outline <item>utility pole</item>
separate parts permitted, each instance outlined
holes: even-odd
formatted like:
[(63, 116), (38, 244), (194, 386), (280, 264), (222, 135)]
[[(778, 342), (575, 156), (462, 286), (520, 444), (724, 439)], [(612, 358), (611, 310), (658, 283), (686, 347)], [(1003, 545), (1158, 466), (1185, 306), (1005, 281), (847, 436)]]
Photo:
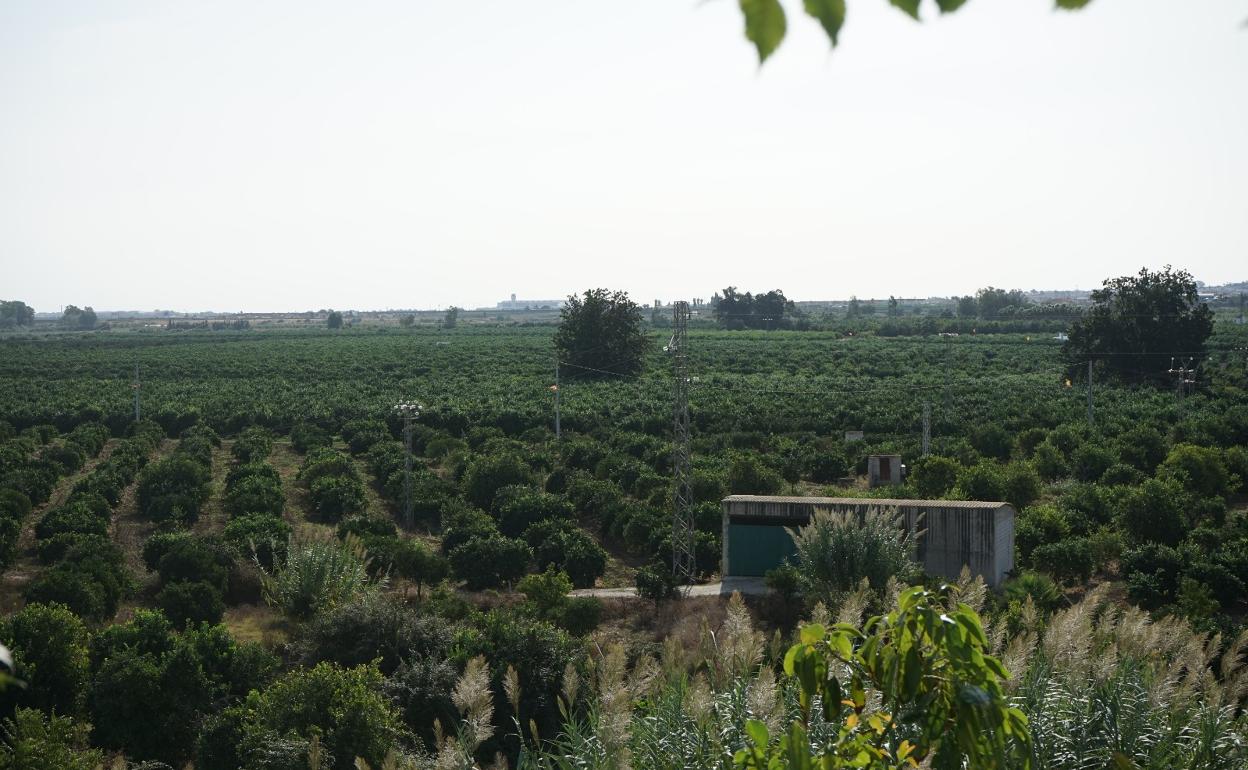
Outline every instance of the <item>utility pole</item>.
[(1093, 427), (1094, 420), (1093, 401), (1093, 362), (1090, 358), (1087, 363), (1087, 420), (1089, 428)]
[(1178, 409), (1178, 414), (1181, 420), (1184, 410), (1184, 402), (1188, 386), (1195, 384), (1195, 370), (1192, 366), (1193, 359), (1189, 357), (1183, 361), (1176, 367), (1174, 358), (1171, 359), (1171, 366), (1168, 373), (1176, 377), (1176, 401)]
[(556, 359), (555, 370), (555, 382), (552, 388), (554, 395), (555, 419), (555, 431), (557, 440), (561, 439), (560, 390), (560, 374), (559, 361)]
[(419, 403), (402, 401), (394, 407), (404, 422), (405, 468), (403, 488), (404, 492), (403, 509), (404, 524), (409, 529), (414, 528), (414, 518), (412, 504), (412, 488), (411, 483), (412, 461), (412, 423), (414, 419), (418, 418), (422, 407)]
[(673, 462), (675, 481), (674, 508), (672, 524), (673, 574), (679, 585), (691, 585), (696, 575), (693, 513), (692, 509), (691, 476), (688, 394), (690, 381), (688, 367), (687, 342), (687, 329), (690, 312), (688, 301), (675, 301), (673, 305), (673, 335), (665, 349), (672, 355), (674, 384), (674, 441)]
[(922, 456), (926, 457), (930, 455), (930, 409), (931, 405), (930, 402), (923, 402), (923, 409), (922, 434)]
[(133, 396), (134, 422), (139, 422), (141, 414), (140, 401), (140, 393), (141, 383), (139, 377), (139, 365), (137, 352), (134, 367), (134, 376), (132, 384)]

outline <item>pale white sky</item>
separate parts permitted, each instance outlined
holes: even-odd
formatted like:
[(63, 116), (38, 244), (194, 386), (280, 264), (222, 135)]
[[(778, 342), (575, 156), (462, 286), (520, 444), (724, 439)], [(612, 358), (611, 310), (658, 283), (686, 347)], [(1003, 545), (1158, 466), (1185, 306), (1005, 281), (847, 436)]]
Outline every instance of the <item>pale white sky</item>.
[(1080, 14), (1054, 12), (1051, 0), (973, 0), (952, 16), (938, 18), (932, 2), (918, 25), (880, 0), (855, 0), (835, 53), (797, 0), (788, 0), (790, 39), (760, 70), (733, 0), (480, 0), (471, 3), (418, 0), (3, 0), (0, 4), (0, 298), (22, 299), (44, 312), (70, 302), (99, 309), (280, 310), (486, 305), (507, 297), (554, 298), (595, 285), (626, 289), (639, 301), (707, 296), (728, 283), (753, 292), (779, 287), (796, 299), (962, 294), (988, 284), (1012, 288), (1090, 288), (1106, 277), (1173, 262), (1211, 284), (1248, 277), (1248, 0), (1098, 0)]

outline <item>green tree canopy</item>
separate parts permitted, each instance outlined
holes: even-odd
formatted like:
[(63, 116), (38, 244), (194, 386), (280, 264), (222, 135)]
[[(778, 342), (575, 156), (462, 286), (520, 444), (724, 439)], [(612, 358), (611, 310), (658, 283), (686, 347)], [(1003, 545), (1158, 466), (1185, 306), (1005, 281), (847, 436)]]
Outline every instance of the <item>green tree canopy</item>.
[(626, 292), (598, 288), (585, 291), (582, 296), (571, 295), (561, 312), (561, 322), (555, 337), (555, 347), (560, 360), (574, 367), (568, 374), (575, 376), (599, 376), (604, 372), (632, 375), (641, 373), (646, 339), (641, 327), (642, 319), (639, 306), (631, 300)]
[(1125, 374), (1162, 376), (1176, 354), (1200, 356), (1213, 329), (1213, 313), (1198, 297), (1196, 282), (1189, 272), (1166, 267), (1156, 273), (1143, 268), (1137, 275), (1107, 279), (1101, 288), (1092, 292), (1093, 307), (1082, 318), (1073, 324), (1062, 353), (1072, 369), (1089, 360), (1100, 361), (1105, 368)]

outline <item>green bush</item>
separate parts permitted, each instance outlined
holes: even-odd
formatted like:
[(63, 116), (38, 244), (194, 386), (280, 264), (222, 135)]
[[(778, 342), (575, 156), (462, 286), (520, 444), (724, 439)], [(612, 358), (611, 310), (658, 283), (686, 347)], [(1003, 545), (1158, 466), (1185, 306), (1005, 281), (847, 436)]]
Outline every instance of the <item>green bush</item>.
[(1060, 582), (1070, 582), (1075, 581), (1086, 582), (1091, 576), (1094, 566), (1090, 544), (1087, 537), (1074, 537), (1037, 546), (1031, 553), (1031, 561), (1034, 568), (1050, 575)]
[(205, 623), (214, 624), (220, 622), (225, 608), (221, 591), (214, 584), (204, 581), (174, 581), (166, 584), (156, 596), (156, 604), (176, 626), (183, 627), (189, 624)]
[(582, 597), (568, 598), (558, 611), (554, 619), (555, 624), (574, 636), (584, 636), (595, 630), (601, 622), (602, 610), (602, 601), (594, 597)]
[(126, 569), (125, 560), (120, 550), (111, 544), (106, 547), (71, 547), (60, 562), (44, 571), (27, 586), (23, 596), (28, 603), (63, 604), (83, 618), (94, 621), (104, 621), (115, 615), (120, 602), (131, 591), (132, 583)]
[(403, 660), (413, 657), (444, 658), (452, 646), (454, 633), (451, 624), (436, 615), (422, 614), (397, 598), (377, 593), (367, 593), (317, 612), (301, 628), (299, 636), (291, 646), (291, 652), (300, 663), (309, 666), (328, 661), (344, 667), (368, 664), (375, 661), (382, 673), (388, 675), (398, 669)]
[(253, 426), (243, 431), (233, 445), (232, 453), (237, 462), (242, 464), (264, 461), (272, 451), (273, 441), (272, 437), (268, 430), (258, 426)]
[(597, 579), (606, 571), (607, 553), (591, 536), (571, 523), (559, 520), (547, 520), (534, 524), (525, 531), (525, 540), (533, 550), (535, 564), (540, 571), (553, 566), (567, 574), (576, 588), (591, 588)]
[(272, 568), (274, 562), (285, 558), (287, 543), (292, 530), (288, 523), (276, 516), (256, 513), (233, 517), (226, 525), (223, 534), (225, 542), (229, 544), (238, 556), (248, 558), (253, 555), (264, 568)]
[(400, 540), (394, 555), (394, 568), (396, 573), (403, 578), (417, 585), (418, 598), (421, 594), (423, 586), (436, 586), (448, 577), (451, 569), (449, 561), (444, 557), (434, 552), (423, 543), (415, 539)]
[(1214, 448), (1181, 444), (1175, 446), (1158, 469), (1158, 476), (1162, 478), (1173, 479), (1181, 484), (1190, 493), (1199, 498), (1220, 497), (1225, 498), (1232, 490), (1232, 478), (1225, 465), (1222, 452)]
[(232, 515), (253, 514), (266, 514), (277, 517), (281, 516), (285, 503), (285, 496), (280, 483), (265, 477), (256, 475), (236, 479), (235, 483), (228, 485), (223, 501), (225, 509)]
[(528, 465), (519, 455), (508, 452), (501, 454), (478, 456), (471, 461), (465, 473), (463, 482), (466, 498), (474, 505), (484, 510), (491, 509), (496, 493), (505, 487), (516, 485), (526, 485), (532, 483), (532, 475)]
[(852, 512), (833, 512), (817, 509), (808, 524), (793, 533), (796, 550), (796, 565), (800, 573), (803, 591), (810, 601), (822, 601), (829, 607), (838, 606), (844, 594), (856, 589), (864, 578), (876, 592), (883, 591), (890, 578), (906, 581), (918, 571), (912, 560), (914, 544), (905, 533), (896, 511), (872, 508), (861, 516)]
[(207, 498), (210, 473), (207, 466), (187, 456), (177, 454), (146, 467), (140, 476), (138, 491), (138, 508), (143, 516), (155, 522), (172, 522), (187, 524), (194, 522), (203, 503)]
[(367, 570), (367, 554), (359, 539), (349, 536), (341, 542), (335, 538), (311, 537), (304, 539), (292, 538), (288, 544), (286, 558), (264, 573), (263, 587), (266, 600), (292, 617), (303, 619), (318, 611), (350, 600), (374, 587)]
[(1021, 511), (1029, 506), (1040, 497), (1042, 491), (1040, 478), (1030, 464), (1023, 462), (1015, 462), (1006, 466), (1003, 476), (1003, 488), (1005, 499)]
[[(403, 738), (405, 731), (393, 704), (382, 692), (384, 678), (375, 666), (361, 666), (344, 669), (325, 662), (310, 669), (296, 669), (286, 674), (263, 690), (251, 693), (246, 702), (247, 719), (241, 743), (244, 757), (273, 735), (296, 736), (304, 740), (318, 734), (325, 749), (334, 758), (332, 767), (338, 770), (354, 770), (357, 756), (373, 767), (381, 767), (388, 751)], [(298, 758), (304, 761), (306, 752)]]
[(13, 657), (15, 675), (25, 682), (25, 687), (16, 693), (19, 702), (45, 712), (79, 716), (84, 708), (90, 674), (87, 630), (81, 619), (63, 605), (30, 603), (16, 613), (0, 621), (0, 639), (8, 646)]
[(957, 485), (957, 494), (961, 499), (981, 501), (1003, 501), (1006, 495), (1005, 476), (1000, 465), (993, 462), (982, 462), (976, 465), (963, 469), (959, 474)]
[(764, 464), (755, 455), (739, 453), (732, 457), (727, 474), (727, 485), (732, 494), (768, 495), (777, 493), (782, 485), (782, 479), (778, 473)]
[(532, 554), (524, 541), (496, 534), (483, 537), (475, 537), (451, 550), (448, 555), (451, 567), (456, 577), (465, 581), (466, 587), (472, 590), (496, 587), (515, 582), (526, 572)]
[(332, 447), (332, 438), (328, 432), (316, 425), (310, 423), (302, 422), (294, 424), (289, 433), (292, 449), (302, 454), (315, 449)]
[(519, 537), (534, 523), (551, 519), (571, 521), (574, 514), (573, 506), (567, 499), (560, 496), (537, 491), (527, 487), (513, 487), (502, 488), (496, 495), (492, 511), (503, 534), (512, 537)]
[(310, 488), (312, 501), (318, 515), (331, 521), (336, 521), (344, 516), (364, 511), (366, 504), (365, 488), (358, 479), (347, 476), (323, 476), (313, 481)]
[(1072, 473), (1077, 480), (1089, 482), (1096, 481), (1102, 477), (1105, 473), (1117, 460), (1115, 453), (1109, 448), (1098, 444), (1086, 443), (1077, 447), (1072, 454), (1070, 464)]
[(385, 691), (398, 707), (405, 723), (417, 736), (428, 750), (435, 749), (435, 735), (434, 728), (435, 722), (445, 725), (453, 724), (460, 716), (453, 703), (452, 696), (459, 674), (451, 662), (441, 657), (413, 656), (404, 659), (395, 672), (388, 677), (385, 683)]
[(230, 574), (234, 566), (234, 555), (224, 542), (214, 536), (193, 536), (171, 541), (157, 562), (157, 569), (163, 584), (179, 582), (205, 582), (215, 587), (223, 595), (228, 585)]
[(1188, 503), (1188, 497), (1179, 482), (1172, 480), (1149, 479), (1139, 486), (1128, 490), (1119, 501), (1117, 518), (1120, 526), (1132, 543), (1157, 542), (1173, 546), (1182, 540), (1188, 528), (1184, 513)]
[(1031, 598), (1036, 608), (1045, 614), (1057, 609), (1063, 598), (1061, 590), (1047, 574), (1031, 571), (1023, 571), (1016, 577), (1006, 582), (1003, 589), (1005, 598), (1008, 602), (1023, 602), (1027, 597)]
[(955, 486), (961, 467), (955, 460), (937, 455), (916, 459), (910, 474), (910, 480), (921, 498), (940, 499), (949, 493)]
[(69, 716), (57, 715), (48, 716), (40, 710), (20, 707), (11, 717), (4, 720), (3, 731), (6, 739), (0, 743), (0, 770), (96, 770), (103, 766), (104, 756), (99, 750), (90, 748), (88, 739), (89, 725), (77, 722)]
[(658, 603), (675, 597), (677, 586), (675, 578), (670, 569), (661, 564), (651, 564), (638, 570), (635, 576), (635, 583), (638, 595), (642, 598)]
[(303, 486), (310, 488), (319, 478), (333, 476), (344, 476), (352, 478), (358, 478), (358, 472), (350, 458), (335, 450), (328, 448), (309, 451), (302, 465), (297, 478)]

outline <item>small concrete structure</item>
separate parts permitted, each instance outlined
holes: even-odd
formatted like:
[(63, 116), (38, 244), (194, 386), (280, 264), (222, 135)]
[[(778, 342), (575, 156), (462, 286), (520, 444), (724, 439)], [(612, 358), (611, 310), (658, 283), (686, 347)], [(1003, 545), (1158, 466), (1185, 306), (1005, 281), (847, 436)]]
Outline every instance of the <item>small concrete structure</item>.
[(765, 496), (733, 495), (722, 501), (723, 546), (721, 572), (724, 577), (759, 576), (783, 563), (797, 551), (786, 529), (807, 525), (816, 509), (864, 514), (871, 508), (895, 509), (900, 513), (903, 525), (915, 540), (915, 559), (929, 575), (957, 579), (964, 565), (992, 587), (1000, 585), (1014, 566), (1014, 531), (1015, 509), (1006, 502)]
[(902, 481), (902, 464), (900, 455), (868, 455), (868, 476), (870, 488), (887, 485), (900, 485)]

